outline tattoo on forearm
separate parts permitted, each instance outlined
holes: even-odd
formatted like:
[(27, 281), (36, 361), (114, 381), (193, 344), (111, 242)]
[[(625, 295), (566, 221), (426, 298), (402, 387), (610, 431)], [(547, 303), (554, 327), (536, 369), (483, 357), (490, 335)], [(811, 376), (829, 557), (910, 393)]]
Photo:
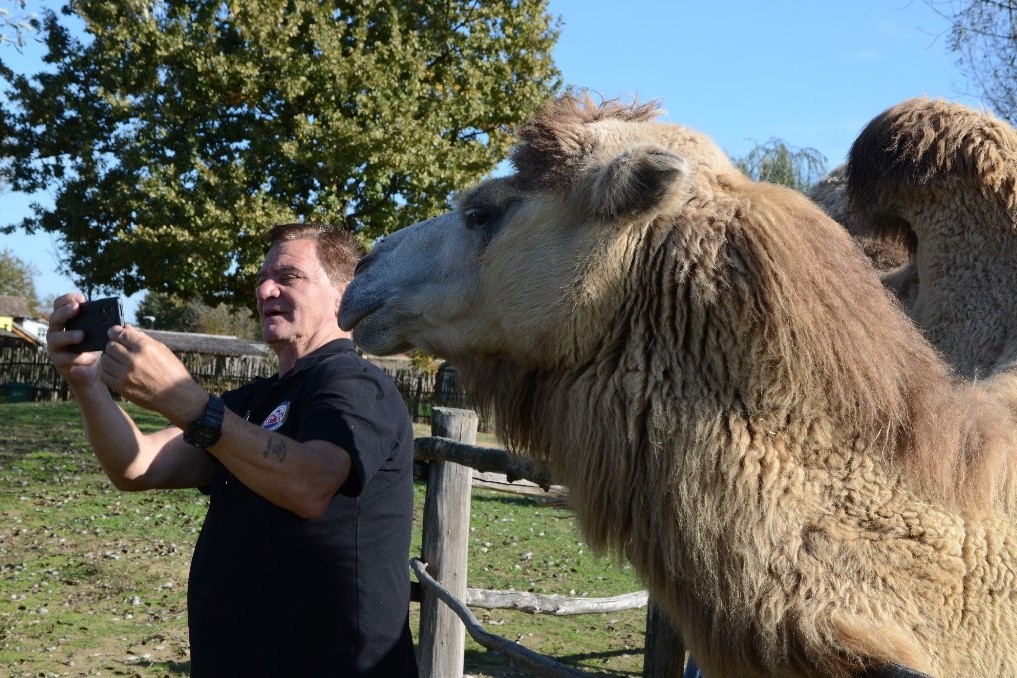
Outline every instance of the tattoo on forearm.
[(267, 459), (270, 455), (277, 458), (280, 463), (284, 460), (287, 455), (288, 451), (285, 443), (274, 438), (270, 438), (267, 442), (264, 450), (263, 451), (263, 456)]

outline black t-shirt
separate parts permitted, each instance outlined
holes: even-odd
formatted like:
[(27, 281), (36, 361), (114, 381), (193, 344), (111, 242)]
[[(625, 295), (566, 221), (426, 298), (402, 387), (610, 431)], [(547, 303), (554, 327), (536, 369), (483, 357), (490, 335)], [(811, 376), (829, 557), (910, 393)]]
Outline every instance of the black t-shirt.
[(409, 596), (408, 558), (413, 504), (412, 465), (412, 430), (404, 402), (388, 376), (356, 354), (350, 340), (336, 340), (301, 359), (287, 374), (259, 380), (222, 396), (229, 408), (240, 416), (298, 441), (324, 440), (348, 450), (353, 460), (351, 474), (322, 518), (308, 520), (275, 505), (250, 490), (217, 461), (208, 512), (192, 558), (188, 595), (192, 672), (197, 678), (319, 676), (395, 678), (417, 674), (408, 620)]

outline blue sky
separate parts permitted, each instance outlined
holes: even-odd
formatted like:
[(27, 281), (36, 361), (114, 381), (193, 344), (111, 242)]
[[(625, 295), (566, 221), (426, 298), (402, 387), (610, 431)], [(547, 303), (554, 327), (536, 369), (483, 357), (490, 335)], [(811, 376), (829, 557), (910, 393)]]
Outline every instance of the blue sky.
[[(732, 156), (743, 156), (757, 144), (778, 136), (797, 148), (817, 148), (827, 159), (830, 168), (843, 161), (853, 139), (869, 120), (891, 105), (914, 96), (941, 97), (980, 107), (980, 99), (966, 94), (968, 88), (947, 47), (949, 24), (920, 0), (602, 0), (550, 0), (550, 11), (562, 19), (561, 33), (554, 56), (567, 84), (589, 89), (606, 98), (660, 100), (666, 113), (663, 119), (693, 127), (709, 135)], [(48, 234), (2, 236), (3, 244), (40, 271), (34, 282), (41, 298), (74, 289), (74, 282), (57, 272), (59, 243)], [(8, 192), (0, 195), (0, 222), (9, 223), (28, 213), (29, 201), (48, 202), (46, 195), (28, 197)], [(28, 49), (21, 58), (6, 44), (4, 58), (14, 67), (33, 73), (38, 67), (39, 49)], [(133, 321), (140, 294), (125, 300), (125, 315)]]

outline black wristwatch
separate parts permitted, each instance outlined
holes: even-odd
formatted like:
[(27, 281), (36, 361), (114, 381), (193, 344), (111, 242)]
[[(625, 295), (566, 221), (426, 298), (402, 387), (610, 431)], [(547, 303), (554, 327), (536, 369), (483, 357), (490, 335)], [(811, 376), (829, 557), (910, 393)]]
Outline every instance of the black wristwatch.
[(189, 425), (183, 434), (184, 442), (202, 448), (207, 448), (215, 444), (220, 439), (225, 411), (225, 404), (220, 397), (210, 396), (203, 415)]

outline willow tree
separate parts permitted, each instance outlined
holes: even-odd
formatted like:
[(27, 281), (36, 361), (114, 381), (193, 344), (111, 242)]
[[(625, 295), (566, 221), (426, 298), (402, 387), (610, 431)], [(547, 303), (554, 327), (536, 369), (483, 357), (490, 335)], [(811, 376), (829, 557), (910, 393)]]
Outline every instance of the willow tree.
[(36, 14), (26, 12), (26, 0), (0, 0), (0, 46), (7, 44), (11, 45), (20, 51), (24, 48), (26, 37), (32, 34), (35, 29), (33, 22)]
[(982, 97), (998, 115), (1013, 124), (1017, 124), (1017, 0), (925, 0), (928, 4), (951, 22), (948, 46), (956, 56), (958, 65), (975, 91), (971, 92)]
[(214, 303), (248, 301), (263, 251), (262, 236), (272, 224), (298, 220), (337, 223), (369, 239), (444, 209), (451, 192), (484, 176), (507, 154), (511, 128), (560, 87), (560, 75), (549, 55), (557, 37), (557, 22), (546, 10), (547, 0), (129, 0), (74, 0), (58, 14), (45, 13), (40, 24), (52, 69), (26, 77), (2, 68), (11, 101), (3, 112), (5, 172), (15, 190), (52, 192), (53, 206), (35, 206), (33, 216), (4, 228), (54, 233), (62, 238), (64, 267), (85, 289), (164, 292)]
[(764, 144), (757, 144), (743, 157), (734, 160), (737, 167), (755, 180), (784, 185), (804, 193), (826, 173), (826, 158), (815, 148), (796, 148), (781, 139), (773, 138)]

